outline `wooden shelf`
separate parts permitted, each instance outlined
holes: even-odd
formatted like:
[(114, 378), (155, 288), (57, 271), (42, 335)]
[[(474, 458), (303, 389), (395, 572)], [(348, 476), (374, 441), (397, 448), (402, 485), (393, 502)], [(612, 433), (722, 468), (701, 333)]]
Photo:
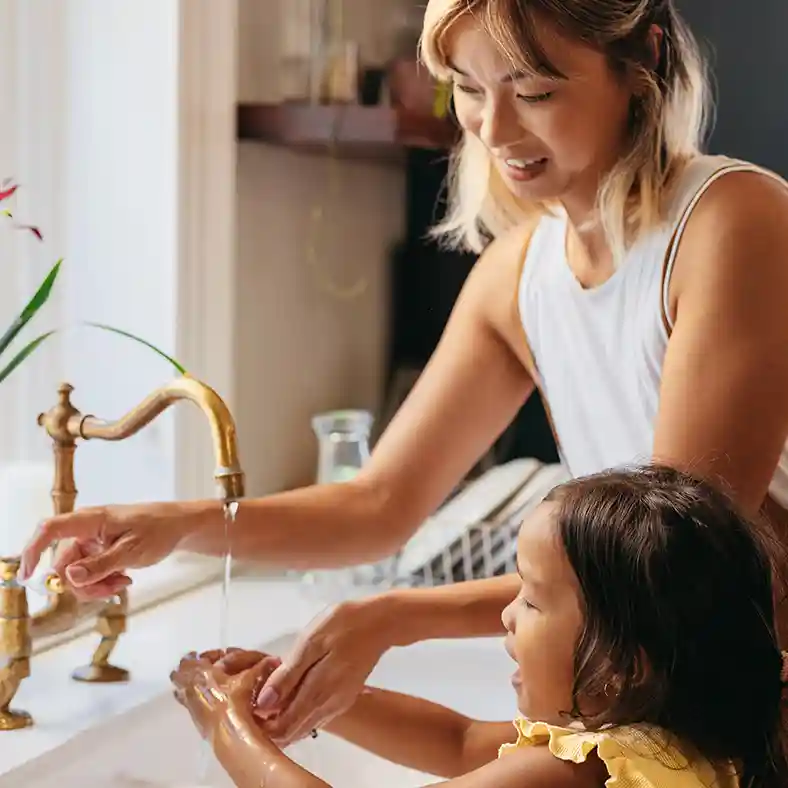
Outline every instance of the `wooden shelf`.
[(451, 146), (457, 137), (457, 129), (450, 120), (414, 114), (403, 109), (387, 106), (337, 105), (314, 105), (298, 103), (277, 104), (242, 104), (237, 107), (237, 135), (239, 140), (253, 140), (285, 146), (290, 148), (340, 156), (368, 158), (397, 158), (406, 147), (443, 149)]

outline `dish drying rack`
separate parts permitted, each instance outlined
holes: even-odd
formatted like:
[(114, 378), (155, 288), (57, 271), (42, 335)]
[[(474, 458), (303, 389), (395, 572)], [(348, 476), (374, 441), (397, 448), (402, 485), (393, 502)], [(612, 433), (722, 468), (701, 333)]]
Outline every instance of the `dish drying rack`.
[(461, 489), (426, 521), (397, 555), (379, 562), (345, 569), (303, 573), (301, 580), (314, 588), (316, 594), (333, 598), (349, 597), (365, 590), (382, 590), (393, 587), (430, 587), (496, 576), (516, 571), (516, 544), (519, 527), (525, 515), (539, 504), (551, 489), (570, 478), (563, 466), (529, 458), (515, 460), (494, 467)]

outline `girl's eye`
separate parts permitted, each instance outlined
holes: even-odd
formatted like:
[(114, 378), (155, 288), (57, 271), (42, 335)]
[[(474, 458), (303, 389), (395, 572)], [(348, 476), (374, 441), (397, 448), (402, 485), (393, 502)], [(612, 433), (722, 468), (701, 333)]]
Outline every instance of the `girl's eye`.
[(526, 609), (533, 610), (537, 610), (536, 606), (532, 604), (529, 600), (522, 596), (521, 600)]
[(545, 92), (547, 93), (535, 94), (524, 95), (522, 94), (518, 94), (517, 98), (527, 103), (540, 103), (545, 101), (549, 99), (553, 94), (552, 92)]

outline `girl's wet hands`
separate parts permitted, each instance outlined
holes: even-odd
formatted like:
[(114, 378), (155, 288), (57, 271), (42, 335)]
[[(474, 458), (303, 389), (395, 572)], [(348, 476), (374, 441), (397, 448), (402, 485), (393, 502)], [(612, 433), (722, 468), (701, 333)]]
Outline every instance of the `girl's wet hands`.
[(225, 651), (215, 650), (201, 654), (193, 653), (187, 654), (170, 676), (176, 698), (188, 711), (201, 736), (206, 739), (210, 739), (222, 719), (232, 716), (236, 719), (253, 723), (252, 710), (253, 700), (257, 691), (281, 662), (278, 658), (255, 652), (232, 650)]

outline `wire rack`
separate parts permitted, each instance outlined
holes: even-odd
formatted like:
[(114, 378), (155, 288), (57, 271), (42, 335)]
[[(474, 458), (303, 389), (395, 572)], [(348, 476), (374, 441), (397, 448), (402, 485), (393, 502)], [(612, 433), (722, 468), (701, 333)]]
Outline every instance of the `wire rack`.
[(395, 587), (433, 587), (516, 572), (516, 545), (518, 532), (524, 517), (539, 504), (550, 490), (568, 478), (563, 466), (543, 464), (530, 458), (496, 466), (444, 504), (419, 530), (398, 554), (380, 562), (338, 570), (303, 573), (299, 578), (312, 588), (316, 595), (334, 600)]

